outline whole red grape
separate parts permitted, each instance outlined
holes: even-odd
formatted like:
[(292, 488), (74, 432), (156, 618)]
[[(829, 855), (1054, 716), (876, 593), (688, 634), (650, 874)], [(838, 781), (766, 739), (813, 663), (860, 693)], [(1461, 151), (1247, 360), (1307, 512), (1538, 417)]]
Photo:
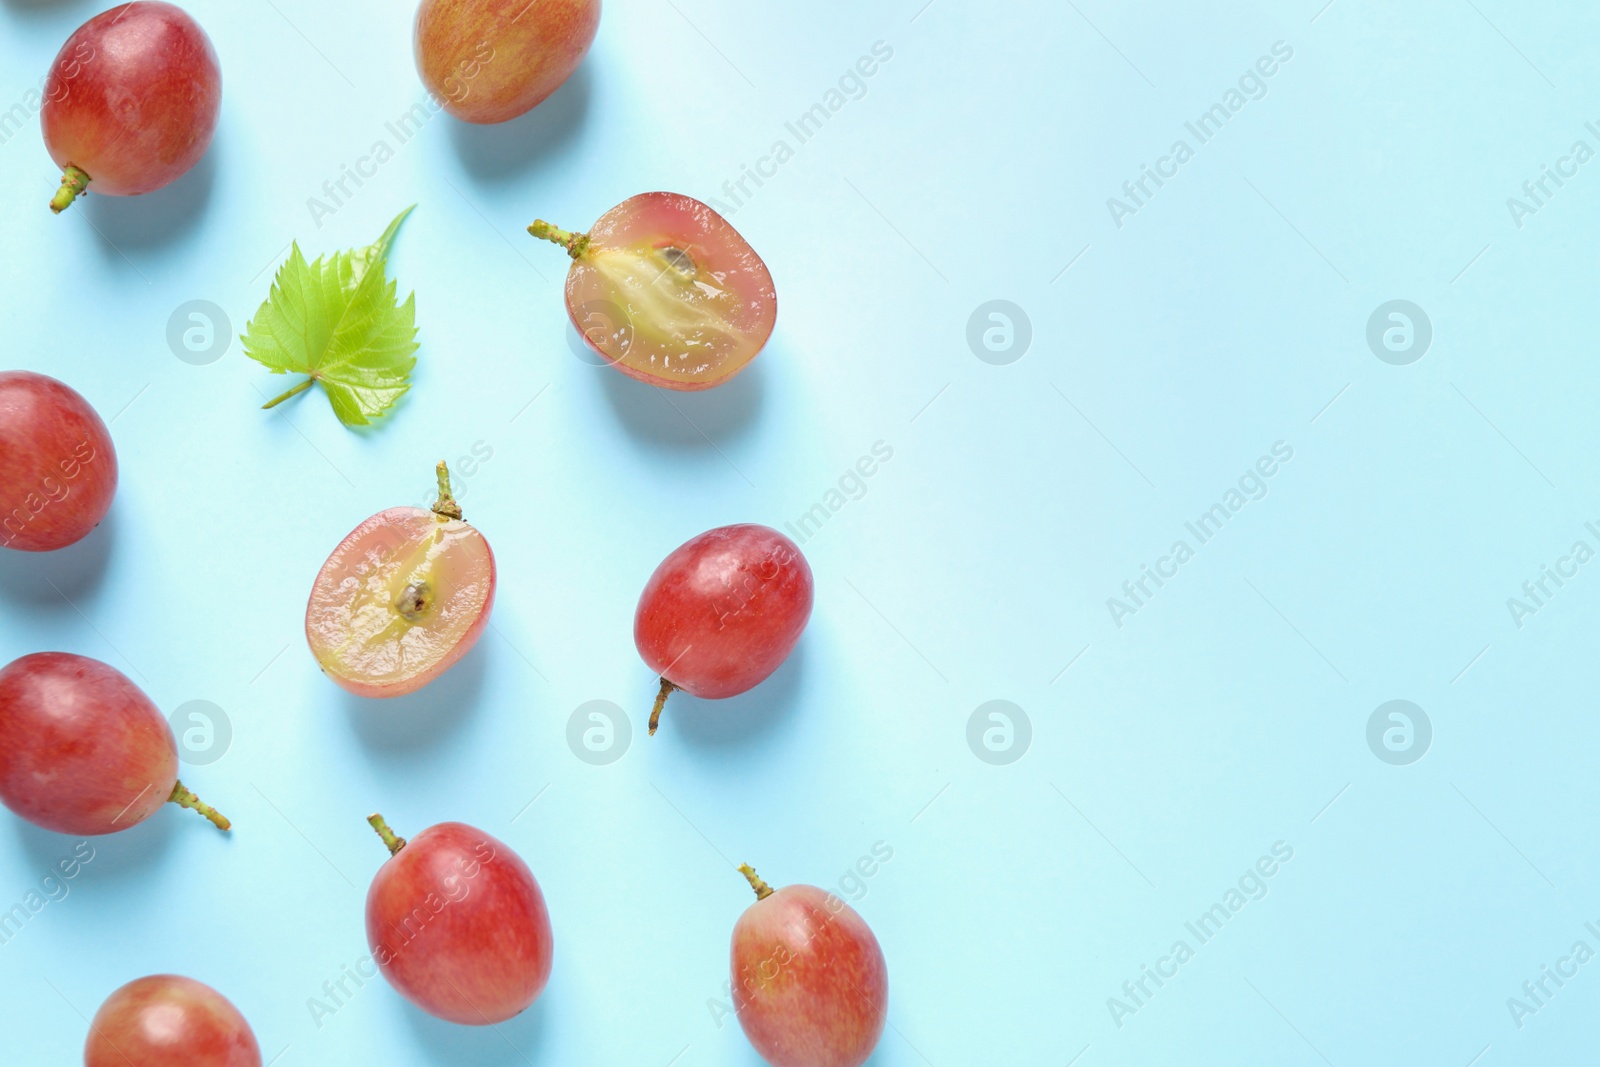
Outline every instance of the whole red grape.
[(229, 829), (229, 822), (190, 792), (177, 778), (176, 744), (169, 723), (144, 693), (122, 673), (99, 661), (71, 653), (43, 652), (23, 656), (0, 670), (0, 801), (18, 816), (46, 829), (73, 835), (100, 835), (124, 830), (143, 821), (169, 801), (199, 811), (223, 830)]
[(391, 697), (413, 692), (443, 673), (471, 649), (488, 623), (496, 589), (495, 559), (485, 536), (462, 519), (462, 511), (451, 495), (447, 467), (442, 460), (437, 467), (439, 498), (430, 511), (415, 507), (394, 507), (367, 518), (336, 547), (318, 573), (308, 602), (305, 627), (308, 643), (324, 672), (341, 687), (360, 696)]
[(51, 377), (26, 371), (0, 371), (0, 545), (34, 552), (57, 549), (80, 540), (103, 519), (110, 507), (117, 484), (117, 460), (107, 426), (79, 393)]
[(262, 1055), (252, 1030), (239, 1010), (212, 987), (189, 978), (173, 975), (154, 975), (133, 980), (112, 993), (100, 1007), (91, 1024), (84, 1055), (85, 1067), (262, 1067)]
[(552, 969), (553, 937), (544, 898), (528, 866), (509, 846), (482, 831), (455, 821), (430, 826), (408, 842), (394, 835), (380, 815), (369, 819), (392, 853), (370, 884), (366, 905), (366, 931), (373, 957), (389, 983), (416, 1006), (439, 1018), (460, 1024), (481, 1025), (503, 1022), (528, 1008), (545, 988)]
[(876, 938), (860, 915), (839, 897), (807, 884), (773, 890), (746, 865), (742, 868), (759, 898), (739, 918), (732, 937), (731, 966), (735, 1007), (741, 1026), (756, 1051), (773, 1067), (860, 1067), (872, 1053), (885, 1027), (888, 991), (887, 966)]
[(210, 39), (183, 9), (159, 0), (134, 0), (96, 15), (74, 32), (61, 49), (48, 75), (41, 120), (46, 148), (65, 176), (51, 206), (58, 214), (87, 189), (120, 197), (156, 191), (185, 174), (202, 158), (214, 135), (221, 101), (221, 71)]
[(656, 386), (687, 391), (707, 389), (727, 381), (747, 366), (765, 345), (775, 325), (777, 302), (772, 278), (762, 259), (726, 219), (702, 202), (677, 193), (652, 192), (632, 196), (603, 214), (586, 233), (571, 233), (538, 219), (527, 228), (532, 235), (564, 246), (573, 260), (565, 284), (565, 301), (572, 324), (588, 345), (624, 374)]
[(482, 124), (505, 122), (534, 108), (565, 82), (578, 67), (597, 33), (601, 8), (600, 0), (422, 0), (415, 21), (415, 58), (423, 82), (446, 111), (466, 121)]
[(810, 616), (814, 592), (812, 572), (796, 544), (780, 532), (754, 523), (720, 527), (696, 536), (672, 552), (650, 576), (635, 611), (634, 633), (637, 649), (649, 668), (661, 676), (662, 683), (648, 729), (654, 734), (666, 696), (676, 688), (703, 698), (720, 699), (746, 692), (770, 676), (792, 652)]

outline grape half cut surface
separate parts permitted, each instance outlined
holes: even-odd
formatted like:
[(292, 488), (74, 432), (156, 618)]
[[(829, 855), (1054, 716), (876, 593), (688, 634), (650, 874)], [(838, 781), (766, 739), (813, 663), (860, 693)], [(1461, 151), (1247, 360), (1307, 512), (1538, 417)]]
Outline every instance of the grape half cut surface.
[(359, 696), (396, 697), (417, 690), (449, 668), (473, 646), (488, 621), (496, 581), (494, 556), (484, 535), (467, 523), (416, 507), (396, 507), (380, 512), (360, 524), (333, 551), (316, 578), (306, 613), (307, 640), (322, 669), (340, 686)]
[(764, 262), (729, 222), (706, 204), (678, 193), (652, 192), (634, 196), (606, 212), (587, 233), (570, 233), (538, 220), (528, 228), (533, 235), (563, 245), (574, 259), (565, 284), (565, 303), (575, 328), (587, 344), (623, 373), (650, 384), (680, 390), (702, 390), (725, 382), (745, 368), (764, 347), (774, 328), (778, 303), (772, 278)]

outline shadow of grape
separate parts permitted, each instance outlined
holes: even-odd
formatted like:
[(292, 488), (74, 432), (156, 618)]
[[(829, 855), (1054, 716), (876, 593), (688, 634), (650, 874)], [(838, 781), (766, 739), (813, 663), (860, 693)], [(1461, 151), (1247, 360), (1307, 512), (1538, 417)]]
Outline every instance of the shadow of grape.
[(551, 96), (527, 113), (504, 123), (480, 125), (449, 117), (451, 141), (467, 173), (478, 182), (508, 181), (522, 176), (537, 165), (555, 163), (565, 153), (587, 111), (592, 90), (588, 65), (584, 64)]
[(92, 180), (89, 194), (68, 211), (84, 210), (107, 257), (120, 263), (124, 255), (146, 250), (154, 250), (173, 243), (195, 228), (205, 214), (212, 194), (223, 137), (220, 128), (209, 149), (193, 169), (166, 187), (135, 197), (116, 197), (95, 195)]
[(731, 381), (704, 391), (678, 391), (651, 386), (604, 366), (594, 369), (609, 402), (630, 434), (653, 445), (682, 448), (705, 449), (724, 446), (744, 435), (754, 423), (764, 402), (765, 374), (761, 356)]
[(798, 704), (805, 666), (807, 640), (804, 636), (785, 662), (765, 681), (743, 694), (720, 700), (704, 700), (680, 691), (670, 695), (663, 713), (660, 730), (678, 732), (689, 744), (707, 747), (736, 747), (749, 745), (782, 728), (791, 718)]
[(0, 548), (0, 592), (9, 600), (21, 600), (36, 608), (55, 608), (65, 612), (73, 612), (72, 602), (96, 589), (107, 568), (115, 539), (115, 529), (118, 507), (114, 502), (105, 519), (79, 542), (51, 552), (29, 552)]
[(435, 1018), (400, 998), (402, 1011), (413, 1033), (432, 1061), (449, 1065), (469, 1064), (493, 1067), (543, 1062), (538, 1052), (543, 1043), (545, 1027), (545, 1000), (548, 992), (522, 1013), (495, 1026), (464, 1026)]
[(452, 732), (460, 729), (477, 710), (487, 670), (487, 641), (480, 639), (473, 649), (442, 675), (416, 692), (393, 698), (361, 697), (341, 690), (345, 711), (356, 733), (367, 749), (377, 755), (404, 758), (433, 752)]
[[(87, 19), (87, 13), (93, 6), (86, 0), (0, 0), (0, 8), (25, 18), (43, 21), (56, 18), (71, 12), (83, 10)], [(75, 27), (63, 27), (62, 38), (64, 42), (69, 31)], [(44, 67), (38, 73), (44, 74)]]
[[(77, 858), (82, 868), (73, 882), (83, 884), (132, 876), (161, 864), (174, 834), (180, 831), (219, 834), (215, 828), (192, 812), (183, 811), (174, 805), (165, 805), (144, 821), (118, 833), (89, 837), (60, 834), (33, 825), (8, 813), (31, 866), (41, 874), (49, 871), (59, 875), (58, 861)], [(74, 851), (83, 840), (94, 850), (87, 860)]]

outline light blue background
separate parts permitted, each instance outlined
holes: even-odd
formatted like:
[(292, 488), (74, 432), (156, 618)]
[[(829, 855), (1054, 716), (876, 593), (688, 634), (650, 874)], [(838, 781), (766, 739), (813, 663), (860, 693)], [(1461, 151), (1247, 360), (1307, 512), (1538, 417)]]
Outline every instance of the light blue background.
[[(895, 850), (858, 903), (890, 961), (890, 1023), (874, 1067), (992, 1063), (1539, 1064), (1580, 1062), (1592, 1049), (1600, 963), (1590, 963), (1519, 1029), (1505, 1003), (1600, 921), (1594, 685), (1600, 565), (1592, 563), (1519, 629), (1505, 603), (1597, 520), (1597, 160), (1518, 228), (1505, 203), (1600, 120), (1599, 15), (1590, 4), (1480, 0), (982, 5), (965, 0), (760, 7), (708, 0), (608, 0), (596, 46), (572, 82), (527, 118), (483, 130), (437, 116), (319, 229), (306, 204), (423, 95), (410, 58), (410, 12), (372, 1), (192, 0), (226, 72), (221, 131), (204, 165), (176, 187), (136, 202), (91, 197), (58, 220), (44, 208), (56, 178), (33, 124), (1, 145), (3, 362), (66, 379), (111, 421), (123, 478), (109, 522), (68, 551), (0, 559), (0, 653), (71, 649), (124, 669), (166, 710), (200, 698), (225, 708), (235, 735), (225, 758), (183, 776), (237, 823), (229, 839), (177, 809), (108, 840), (80, 876), (0, 950), (4, 1063), (74, 1063), (90, 1013), (122, 981), (166, 969), (212, 982), (243, 1008), (273, 1063), (756, 1065), (734, 1021), (716, 1024), (730, 930), (750, 895), (731, 865), (748, 859), (771, 881), (832, 885), (880, 840)], [(879, 40), (894, 57), (732, 217), (773, 271), (782, 307), (770, 346), (742, 378), (709, 394), (663, 395), (572, 356), (559, 287), (565, 260), (521, 230), (536, 215), (579, 229), (629, 194), (657, 188), (716, 198)], [(535, 1009), (495, 1031), (426, 1018), (376, 981), (318, 1027), (306, 1002), (365, 953), (362, 900), (384, 853), (363, 818), (377, 808), (403, 833), (461, 818), (512, 843), (542, 881), (556, 929), (555, 977)], [(460, 494), (501, 564), (494, 627), (456, 670), (416, 697), (381, 705), (346, 696), (318, 673), (300, 632), (310, 579), (338, 539), (374, 510), (428, 499), (432, 463), (478, 445), (494, 452)], [(796, 521), (880, 440), (894, 455), (804, 547), (818, 580), (814, 620), (792, 662), (751, 695), (712, 706), (679, 695), (654, 740), (641, 731), (655, 683), (631, 645), (631, 611), (646, 575), (681, 540), (719, 523)], [(267, 413), (258, 405), (286, 385), (239, 354), (194, 367), (168, 349), (167, 319), (186, 300), (214, 300), (241, 332), (292, 238), (312, 255), (365, 243), (414, 201), (389, 269), (417, 298), (421, 346), (412, 394), (374, 433), (347, 432), (315, 392)], [(1278, 440), (1295, 453), (1253, 501), (1119, 629), (1105, 605)], [(1294, 57), (1144, 208), (1117, 227), (1105, 204), (1279, 40)], [(1279, 840), (1294, 859), (1120, 1029), (1106, 1005)], [(93, 3), (0, 0), (0, 109), (22, 100)], [(74, 843), (2, 818), (0, 908), (16, 903)], [(1408, 367), (1380, 362), (1364, 340), (1368, 316), (1389, 299), (1416, 301), (1433, 321), (1432, 348)], [(633, 747), (610, 767), (580, 762), (564, 740), (573, 709), (600, 698), (631, 710)], [(1026, 309), (1034, 340), (1018, 363), (991, 366), (967, 347), (968, 316), (996, 297)], [(1422, 706), (1435, 734), (1421, 761), (1395, 767), (1367, 748), (1368, 716), (1397, 697)], [(1032, 720), (1032, 746), (1007, 767), (980, 762), (965, 739), (975, 707), (1014, 700)]]

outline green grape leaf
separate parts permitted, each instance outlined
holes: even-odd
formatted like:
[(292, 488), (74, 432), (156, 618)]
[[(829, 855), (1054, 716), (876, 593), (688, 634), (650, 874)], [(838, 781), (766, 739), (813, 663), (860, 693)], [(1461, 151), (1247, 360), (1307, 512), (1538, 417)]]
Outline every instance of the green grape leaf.
[(414, 204), (402, 212), (391, 222), (384, 232), (374, 244), (365, 248), (356, 249), (348, 253), (350, 266), (354, 276), (347, 282), (347, 289), (353, 289), (369, 266), (374, 260), (380, 264), (386, 261), (387, 254), (401, 225), (415, 208)]
[(398, 229), (412, 208), (399, 214), (373, 245), (319, 258), (308, 264), (295, 242), (288, 260), (279, 268), (269, 294), (242, 335), (245, 354), (274, 372), (307, 374), (306, 380), (264, 406), (269, 408), (319, 383), (338, 417), (346, 426), (363, 426), (380, 417), (409, 389), (409, 375), (415, 365), (416, 337), (414, 293), (399, 305), (396, 282), (386, 280), (386, 256)]

